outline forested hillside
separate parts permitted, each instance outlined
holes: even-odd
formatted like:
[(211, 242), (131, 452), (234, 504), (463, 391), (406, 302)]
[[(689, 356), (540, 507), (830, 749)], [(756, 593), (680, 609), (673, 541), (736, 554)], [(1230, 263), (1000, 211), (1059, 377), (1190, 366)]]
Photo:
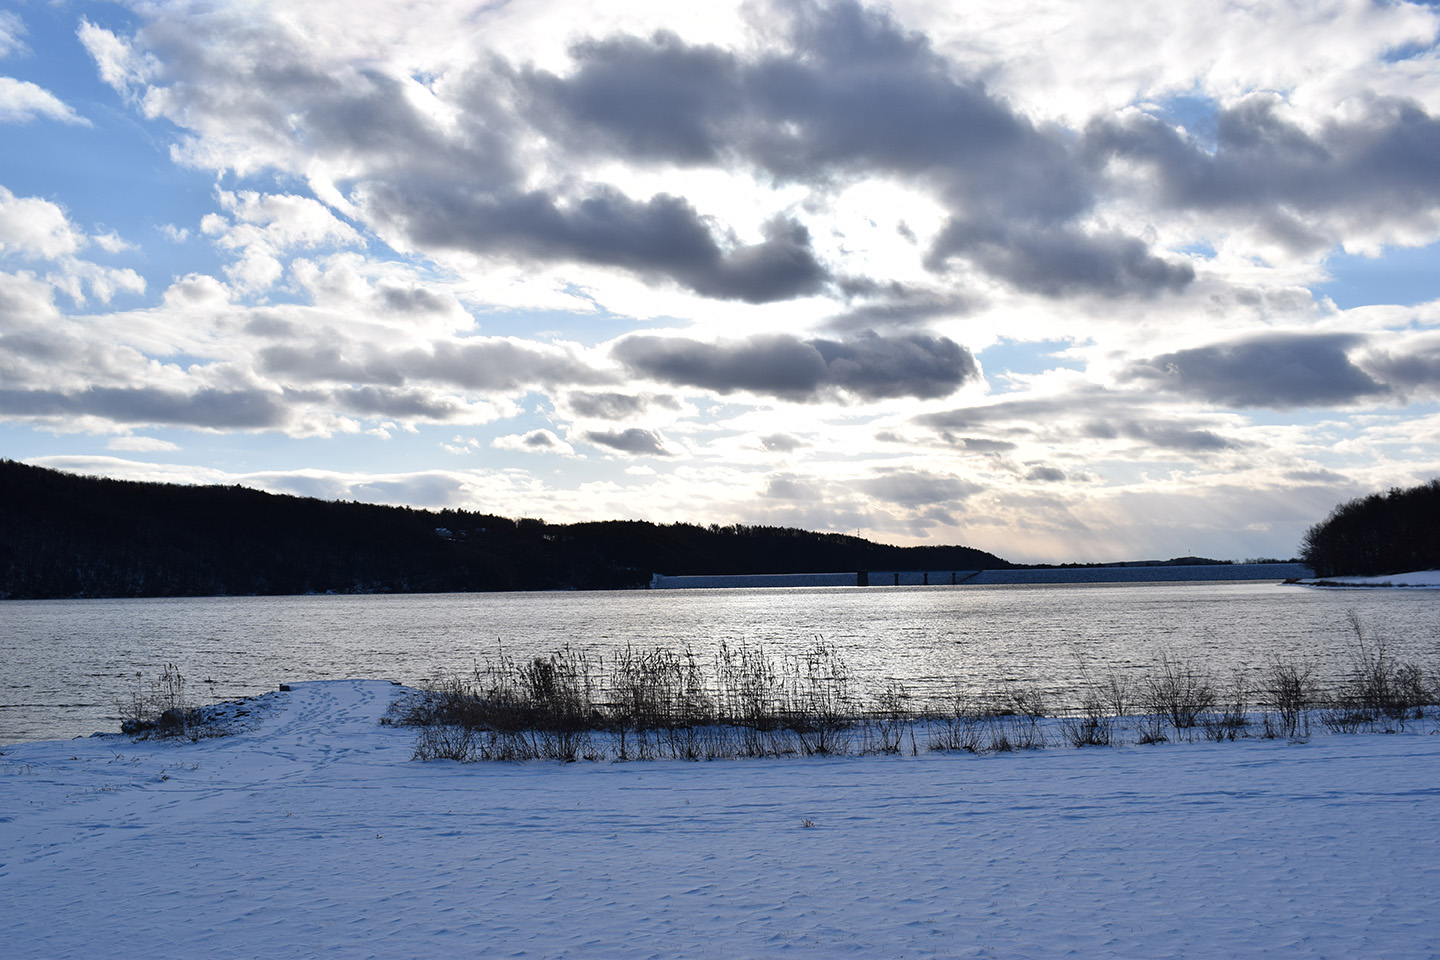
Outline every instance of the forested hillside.
[(1001, 569), (1012, 565), (986, 552), (958, 546), (901, 548), (841, 535), (763, 526), (709, 526), (621, 521), (561, 525), (455, 510), (431, 511), (275, 495), (240, 487), (202, 487), (132, 482), (77, 476), (0, 459), (0, 598), (288, 594), (312, 592), (431, 592), (633, 587), (646, 584), (653, 572), (674, 575), (859, 571), (866, 569)]
[(1341, 504), (1332, 511), (1328, 518), (1309, 529), (1302, 543), (1302, 559), (1321, 577), (1352, 575), (1376, 575), (1440, 568), (1440, 477), (1418, 487), (1405, 489), (1395, 488), (1383, 494), (1377, 493)]

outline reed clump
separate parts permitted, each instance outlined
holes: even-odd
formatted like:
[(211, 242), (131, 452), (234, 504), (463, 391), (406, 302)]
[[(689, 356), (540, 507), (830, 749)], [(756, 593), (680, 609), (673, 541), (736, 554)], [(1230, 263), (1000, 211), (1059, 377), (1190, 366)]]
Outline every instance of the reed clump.
[(1315, 719), (1330, 732), (1398, 731), (1440, 702), (1437, 675), (1395, 658), (1354, 619), (1357, 642), (1352, 664), (1330, 691), (1323, 692), (1312, 661), (1275, 659), (1261, 669), (1218, 678), (1205, 664), (1162, 653), (1152, 670), (1085, 678), (1079, 690), (1058, 701), (1032, 685), (1011, 682), (978, 690), (955, 683), (950, 693), (922, 700), (893, 680), (862, 696), (838, 647), (819, 638), (796, 654), (776, 656), (760, 646), (724, 643), (707, 658), (690, 650), (624, 648), (609, 658), (568, 646), (548, 655), (516, 659), (503, 653), (466, 673), (444, 675), (399, 701), (388, 721), (418, 727), (415, 758), (468, 761), (712, 759), (937, 752), (1004, 753), (1061, 744), (1079, 748), (1203, 739), (1219, 742), (1256, 736), (1301, 741), (1310, 736)]
[(168, 662), (158, 677), (147, 682), (142, 671), (136, 674), (134, 686), (129, 696), (119, 704), (121, 732), (139, 738), (184, 739), (197, 740), (225, 735), (230, 731), (219, 713), (212, 708), (196, 706), (189, 699), (186, 679), (175, 664)]

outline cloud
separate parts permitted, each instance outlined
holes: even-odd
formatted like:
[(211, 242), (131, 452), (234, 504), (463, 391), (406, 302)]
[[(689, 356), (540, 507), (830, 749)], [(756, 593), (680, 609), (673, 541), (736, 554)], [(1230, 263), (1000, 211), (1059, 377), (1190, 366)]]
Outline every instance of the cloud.
[(1135, 238), (1112, 232), (1089, 233), (1067, 226), (1007, 223), (1000, 220), (982, 222), (952, 220), (937, 238), (927, 260), (937, 267), (953, 255), (965, 256), (993, 276), (1002, 278), (1016, 286), (1054, 299), (1087, 293), (1113, 297), (1179, 292), (1195, 279), (1194, 268), (1187, 262), (1169, 262), (1150, 253), (1146, 244)]
[(1056, 132), (1042, 130), (939, 55), (922, 34), (908, 32), (882, 11), (843, 1), (824, 5), (801, 2), (774, 4), (764, 11), (763, 29), (779, 43), (752, 59), (708, 45), (689, 45), (672, 33), (583, 41), (570, 50), (575, 69), (565, 77), (539, 70), (522, 70), (518, 77), (541, 127), (575, 153), (620, 155), (634, 162), (719, 166), (742, 159), (780, 180), (819, 186), (835, 179), (885, 174), (932, 188), (950, 210), (950, 222), (927, 257), (931, 269), (941, 270), (955, 256), (1017, 287), (1055, 297), (1077, 291), (1116, 296), (1182, 289), (1195, 276), (1188, 263), (1170, 263), (1151, 254), (1143, 240), (1112, 231), (1091, 232), (1080, 225), (1096, 198), (1087, 170)]
[(839, 391), (868, 400), (898, 397), (932, 398), (948, 395), (980, 373), (971, 353), (947, 338), (917, 334), (890, 338), (871, 334), (844, 341), (819, 339), (804, 341), (789, 334), (762, 334), (739, 340), (708, 343), (682, 337), (634, 336), (618, 341), (611, 353), (634, 374), (678, 386), (698, 387), (724, 394), (741, 391), (805, 402), (816, 401)]
[(53, 94), (33, 83), (0, 76), (0, 123), (21, 124), (42, 117), (69, 124), (89, 126), (89, 122)]
[(364, 195), (364, 211), (383, 225), (398, 229), (412, 242), (431, 247), (546, 262), (565, 261), (624, 269), (646, 279), (670, 279), (703, 296), (758, 304), (817, 293), (829, 276), (811, 251), (808, 230), (796, 221), (778, 217), (765, 223), (763, 242), (723, 249), (700, 214), (686, 199), (662, 193), (640, 202), (611, 187), (598, 186), (567, 202), (542, 192), (485, 192), (445, 183), (398, 185), (370, 183)]
[(865, 399), (879, 399), (906, 396), (923, 399), (947, 396), (968, 381), (980, 378), (979, 368), (970, 352), (948, 338), (917, 334), (890, 337), (868, 334), (846, 341), (816, 340), (812, 342), (826, 362), (829, 382), (841, 389)]
[(674, 410), (679, 406), (672, 396), (636, 395), (613, 392), (595, 392), (573, 391), (565, 397), (565, 404), (576, 416), (604, 420), (624, 420), (642, 414), (654, 405)]
[(1048, 483), (1058, 483), (1063, 482), (1068, 478), (1064, 470), (1055, 467), (1047, 466), (1035, 466), (1026, 473), (1024, 479), (1029, 482)]
[(1030, 443), (1065, 444), (1075, 440), (1132, 440), (1163, 451), (1181, 451), (1196, 457), (1242, 448), (1244, 444), (1215, 432), (1210, 423), (1192, 417), (1158, 416), (1150, 409), (1154, 400), (1142, 395), (1090, 388), (1044, 397), (1008, 400), (920, 415), (913, 422), (936, 431), (944, 442), (978, 453), (1003, 454), (1020, 448), (1012, 441), (965, 435), (968, 431), (989, 431), (1022, 438)]
[[(810, 219), (824, 212), (826, 191), (873, 177), (904, 184), (939, 203), (949, 218), (927, 257), (930, 269), (947, 275), (956, 261), (1024, 291), (1056, 297), (1076, 292), (1118, 297), (1177, 290), (1192, 281), (1191, 267), (1150, 252), (1146, 239), (1115, 224), (1100, 229), (1092, 222), (1102, 182), (1067, 131), (1040, 125), (988, 89), (976, 71), (948, 58), (885, 11), (846, 0), (823, 4), (797, 0), (749, 9), (759, 43), (733, 49), (689, 42), (672, 33), (578, 39), (569, 50), (569, 71), (559, 72), (477, 51), (429, 83), (384, 65), (390, 57), (379, 51), (330, 52), (312, 19), (273, 21), (223, 9), (180, 25), (163, 7), (129, 40), (85, 22), (80, 34), (107, 81), (189, 132), (180, 152), (193, 165), (244, 173), (269, 167), (307, 178), (323, 201), (354, 216), (396, 246), (435, 255), (456, 252), (525, 265), (582, 265), (676, 286), (709, 299), (764, 304), (830, 293), (837, 277), (815, 249)], [(732, 223), (734, 211), (676, 193), (645, 190), (629, 174), (612, 174), (615, 165), (662, 174), (677, 167), (711, 170), (773, 191)], [(816, 192), (817, 204), (803, 211), (775, 193), (795, 185)], [(932, 315), (936, 306), (892, 304), (886, 309)], [(759, 241), (733, 234), (759, 226)]]
[(957, 292), (907, 287), (898, 283), (877, 283), (873, 281), (851, 279), (841, 283), (842, 290), (849, 296), (870, 298), (871, 302), (861, 304), (831, 317), (826, 323), (829, 328), (842, 332), (905, 329), (935, 320), (967, 315), (979, 306), (974, 298)]
[(27, 31), (21, 18), (12, 11), (0, 11), (0, 58), (26, 51), (26, 46), (21, 38), (25, 35)]
[(192, 393), (148, 387), (125, 388), (93, 387), (77, 391), (0, 389), (0, 413), (19, 418), (60, 418), (93, 417), (118, 424), (185, 426), (215, 429), (275, 429), (287, 422), (287, 407), (277, 394), (256, 389), (238, 390), (199, 389)]
[(1214, 144), (1188, 134), (1155, 116), (1134, 112), (1121, 119), (1096, 120), (1085, 132), (1085, 148), (1096, 163), (1118, 160), (1145, 171), (1154, 200), (1173, 209), (1226, 213), (1259, 225), (1272, 241), (1296, 253), (1321, 252), (1350, 233), (1375, 233), (1388, 242), (1408, 239), (1415, 230), (1432, 236), (1440, 227), (1440, 171), (1433, 160), (1440, 151), (1440, 121), (1415, 100), (1371, 95), (1355, 99), (1346, 114), (1336, 114), (1317, 126), (1305, 126), (1286, 116), (1288, 106), (1277, 94), (1255, 93), (1216, 111)]
[(1132, 366), (1121, 375), (1122, 382), (1141, 382), (1168, 391), (1227, 406), (1285, 408), (1346, 405), (1385, 394), (1387, 389), (1350, 361), (1348, 354), (1361, 340), (1346, 334), (1274, 333), (1165, 354)]
[(86, 244), (86, 237), (71, 224), (63, 208), (47, 200), (34, 197), (17, 197), (5, 187), (0, 186), (0, 252), (14, 252), (28, 258), (54, 259), (75, 253)]
[(1006, 453), (1015, 450), (1017, 445), (1011, 442), (977, 437), (950, 437), (949, 442), (969, 452), (988, 454)]
[(525, 434), (500, 436), (491, 441), (491, 446), (498, 449), (529, 453), (553, 453), (568, 456), (574, 456), (573, 447), (548, 429), (538, 429)]
[(1372, 340), (1372, 347), (1361, 355), (1359, 362), (1368, 373), (1377, 377), (1393, 390), (1401, 394), (1419, 391), (1433, 394), (1440, 390), (1440, 336), (1430, 335), (1403, 340), (1393, 345), (1380, 346)]
[[(457, 418), (464, 413), (474, 413), (455, 398), (441, 395), (422, 389), (397, 389), (383, 386), (365, 385), (335, 390), (333, 396), (336, 406), (342, 410), (370, 418), (391, 418), (403, 421), (425, 420), (441, 422)], [(474, 416), (466, 418), (474, 423)]]
[(664, 439), (658, 432), (639, 428), (631, 428), (621, 431), (587, 431), (581, 437), (587, 442), (630, 455), (673, 456), (665, 446)]
[(297, 383), (330, 382), (398, 386), (408, 383), (427, 383), (485, 392), (515, 392), (535, 385), (556, 386), (605, 383), (609, 378), (567, 349), (510, 338), (471, 338), (456, 340), (436, 340), (422, 346), (394, 349), (367, 342), (347, 342), (332, 334), (325, 342), (299, 341), (263, 347), (257, 353), (258, 368), (269, 375), (286, 377)]
[(798, 449), (808, 446), (804, 441), (785, 433), (777, 433), (758, 438), (761, 445), (767, 451), (782, 453), (791, 453)]
[(1113, 439), (1121, 437), (1141, 441), (1162, 449), (1183, 451), (1197, 455), (1236, 448), (1238, 444), (1210, 430), (1194, 428), (1184, 424), (1130, 419), (1117, 421), (1092, 420), (1085, 423), (1079, 433), (1083, 436), (1096, 439)]
[(775, 474), (768, 477), (761, 496), (767, 499), (809, 502), (811, 503), (823, 500), (823, 491), (821, 486), (815, 479), (793, 474)]
[(880, 500), (911, 508), (915, 508), (947, 503), (963, 499), (981, 491), (983, 486), (949, 475), (920, 470), (895, 470), (861, 481), (859, 486), (867, 494)]
[(121, 436), (111, 438), (106, 444), (106, 449), (116, 451), (139, 452), (169, 452), (178, 451), (182, 448), (173, 442), (145, 436)]

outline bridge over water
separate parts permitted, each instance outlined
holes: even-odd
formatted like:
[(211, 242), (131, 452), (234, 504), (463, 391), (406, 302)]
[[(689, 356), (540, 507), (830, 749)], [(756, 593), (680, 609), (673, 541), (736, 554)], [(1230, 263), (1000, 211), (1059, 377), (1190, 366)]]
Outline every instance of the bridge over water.
[(1300, 563), (1272, 563), (1268, 564), (1203, 564), (1189, 565), (1135, 564), (1033, 569), (956, 570), (924, 571), (862, 571), (841, 573), (769, 574), (723, 576), (669, 576), (655, 573), (650, 584), (651, 589), (700, 589), (711, 588), (953, 586), (1011, 584), (1106, 583), (1183, 581), (1281, 580), (1313, 577), (1311, 569)]

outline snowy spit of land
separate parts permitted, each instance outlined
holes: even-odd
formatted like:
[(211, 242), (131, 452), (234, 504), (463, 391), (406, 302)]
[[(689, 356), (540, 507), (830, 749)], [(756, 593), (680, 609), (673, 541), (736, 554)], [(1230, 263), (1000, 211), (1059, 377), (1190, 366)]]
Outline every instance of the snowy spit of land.
[(1378, 576), (1341, 576), (1301, 581), (1304, 585), (1334, 587), (1389, 588), (1440, 588), (1440, 569)]
[(102, 736), (7, 746), (0, 758), (0, 946), (6, 958), (451, 957), (1435, 957), (1440, 916), (1440, 737), (1431, 718), (1391, 735), (1316, 734), (1305, 742), (1254, 740), (1050, 749), (1017, 753), (568, 764), (416, 762), (413, 731), (379, 722), (402, 688), (380, 680), (315, 681), (245, 702), (229, 736), (192, 742)]

